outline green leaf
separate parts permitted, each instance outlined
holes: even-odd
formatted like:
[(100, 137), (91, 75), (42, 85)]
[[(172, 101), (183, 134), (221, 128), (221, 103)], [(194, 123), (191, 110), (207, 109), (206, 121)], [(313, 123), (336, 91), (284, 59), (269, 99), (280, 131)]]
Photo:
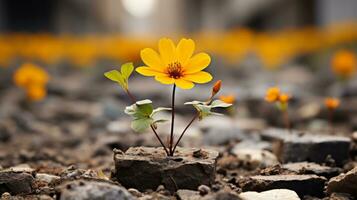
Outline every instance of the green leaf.
[(233, 104), (226, 103), (220, 100), (216, 100), (212, 102), (211, 105), (212, 108), (220, 107), (224, 107), (223, 108), (231, 106)]
[(155, 129), (157, 127), (157, 123), (161, 123), (166, 121), (168, 120), (162, 119), (154, 119), (153, 116), (156, 113), (165, 110), (172, 110), (169, 108), (165, 108), (161, 107), (157, 108), (154, 110), (153, 108), (152, 101), (148, 99), (143, 100), (139, 101), (125, 108), (125, 113), (129, 115), (134, 118), (131, 124), (132, 129), (135, 131), (140, 132), (152, 125), (153, 125)]
[(142, 100), (137, 102), (136, 103), (138, 109), (138, 113), (139, 112), (145, 116), (149, 116), (151, 115), (153, 111), (153, 108), (152, 101), (147, 99), (146, 100)]
[(132, 73), (134, 69), (134, 67), (133, 63), (129, 62), (131, 63), (126, 63), (121, 66), (121, 73), (124, 79), (127, 81)]
[(109, 79), (120, 84), (123, 89), (127, 88), (126, 85), (127, 85), (125, 80), (124, 79), (122, 75), (119, 71), (115, 70), (112, 70), (103, 74)]
[(153, 115), (159, 112), (163, 111), (167, 111), (171, 110), (171, 108), (159, 107), (155, 109), (154, 109), (152, 113), (152, 115)]
[(201, 104), (205, 104), (205, 102), (197, 101), (190, 101), (192, 102), (187, 102), (183, 104), (186, 105), (194, 105)]
[(211, 106), (205, 105), (201, 105), (199, 104), (195, 106), (196, 108), (199, 112), (199, 116), (200, 120), (201, 120), (206, 117), (211, 115), (212, 114), (211, 110)]
[(143, 118), (139, 119), (136, 119), (132, 121), (131, 126), (132, 129), (137, 132), (141, 132), (147, 129), (148, 128), (149, 128), (153, 121), (151, 118)]
[(136, 102), (137, 105), (143, 105), (148, 104), (152, 104), (152, 101), (148, 99), (144, 99), (146, 100), (141, 100)]
[(199, 114), (199, 119), (201, 120), (206, 117), (212, 115), (221, 115), (221, 114), (210, 111), (213, 109), (211, 108), (224, 107), (228, 107), (232, 105), (224, 102), (220, 100), (216, 100), (209, 104), (208, 103), (208, 102), (195, 101), (187, 102), (186, 101), (185, 105), (193, 105)]

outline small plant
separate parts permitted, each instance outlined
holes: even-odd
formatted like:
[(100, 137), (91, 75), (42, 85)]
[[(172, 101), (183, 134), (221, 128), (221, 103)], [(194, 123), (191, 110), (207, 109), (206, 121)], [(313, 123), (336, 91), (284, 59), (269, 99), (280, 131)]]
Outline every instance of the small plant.
[(326, 109), (327, 107), (328, 113), (328, 117), (329, 123), (333, 134), (334, 131), (333, 126), (333, 118), (334, 112), (340, 104), (340, 100), (337, 98), (332, 97), (329, 97), (325, 98), (324, 102)]
[[(191, 105), (196, 109), (196, 113), (181, 133), (176, 142), (174, 142), (175, 101), (175, 95), (177, 87), (183, 89), (190, 89), (194, 87), (194, 83), (206, 83), (212, 80), (212, 76), (207, 72), (202, 71), (210, 64), (211, 59), (209, 55), (205, 53), (199, 53), (193, 56), (195, 45), (193, 40), (189, 39), (181, 39), (176, 48), (172, 40), (167, 38), (162, 38), (159, 42), (159, 54), (154, 50), (150, 48), (143, 49), (140, 54), (145, 65), (135, 69), (140, 74), (146, 76), (153, 76), (155, 80), (163, 84), (172, 85), (172, 91), (171, 108), (167, 108), (159, 107), (155, 109), (151, 100), (148, 99), (137, 101), (134, 96), (130, 93), (128, 81), (130, 76), (134, 70), (133, 63), (127, 63), (122, 66), (120, 71), (114, 70), (105, 73), (105, 76), (111, 80), (117, 82), (129, 96), (134, 104), (125, 108), (125, 113), (131, 116), (133, 119), (131, 126), (134, 131), (141, 132), (149, 128), (153, 131), (158, 140), (168, 156), (173, 156), (177, 146), (187, 130), (196, 119), (201, 120), (206, 117), (215, 114), (219, 114), (212, 111), (214, 108), (231, 106), (232, 104), (226, 103), (220, 100), (212, 100), (219, 91), (221, 87), (221, 80), (217, 81), (212, 88), (209, 98), (205, 101), (196, 101), (186, 102), (185, 105)], [(158, 125), (166, 120), (155, 117), (157, 113), (166, 110), (171, 110), (171, 120), (170, 137), (167, 145), (164, 144), (156, 130)]]
[(13, 78), (15, 84), (26, 91), (27, 98), (31, 101), (39, 101), (43, 99), (46, 95), (46, 86), (48, 82), (49, 78), (49, 77), (48, 73), (38, 66), (34, 64), (30, 63), (26, 63), (22, 65), (21, 65), (19, 69), (16, 70), (14, 75)]
[(291, 97), (290, 95), (285, 93), (281, 93), (279, 88), (277, 87), (270, 87), (266, 92), (265, 100), (270, 103), (275, 103), (275, 104), (277, 108), (282, 114), (283, 121), (285, 125), (285, 126), (291, 133), (291, 127), (290, 120), (288, 112), (288, 104)]

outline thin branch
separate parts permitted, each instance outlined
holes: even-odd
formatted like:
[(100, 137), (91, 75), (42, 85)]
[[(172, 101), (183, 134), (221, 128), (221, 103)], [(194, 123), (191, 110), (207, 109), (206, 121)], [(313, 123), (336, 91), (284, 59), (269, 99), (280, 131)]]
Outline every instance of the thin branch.
[(185, 128), (181, 134), (174, 147), (172, 152), (175, 152), (175, 150), (180, 141), (187, 130), (196, 119), (198, 118), (199, 114), (198, 112), (191, 120)]
[(127, 88), (126, 90), (125, 90), (128, 95), (133, 102), (134, 104), (136, 101), (136, 99), (135, 98)]
[(162, 146), (164, 149), (167, 155), (169, 155), (169, 153), (166, 147), (158, 135), (158, 134), (153, 126), (154, 125), (150, 125), (151, 128), (154, 133)]

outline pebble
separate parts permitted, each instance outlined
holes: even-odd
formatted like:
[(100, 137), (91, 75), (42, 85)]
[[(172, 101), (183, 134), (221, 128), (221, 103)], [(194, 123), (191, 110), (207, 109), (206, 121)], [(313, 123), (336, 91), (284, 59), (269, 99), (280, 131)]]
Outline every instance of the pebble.
[(244, 192), (239, 194), (239, 197), (243, 200), (300, 200), (299, 196), (294, 191), (286, 189), (272, 189), (274, 190), (270, 190), (258, 193), (259, 192)]
[(59, 192), (60, 200), (74, 200), (72, 199), (81, 200), (96, 199), (117, 200), (117, 199), (124, 200), (134, 200), (134, 198), (125, 188), (106, 182), (91, 181), (83, 180), (76, 180), (74, 181), (66, 182), (60, 185), (56, 188)]
[(267, 190), (276, 189), (289, 189), (294, 191), (301, 197), (305, 195), (310, 195), (319, 197), (323, 196), (324, 192), (324, 185), (326, 181), (326, 178), (313, 175), (271, 175), (265, 176), (259, 175), (257, 176), (253, 176), (247, 179), (239, 180), (239, 184), (243, 191), (255, 191), (259, 192)]
[(130, 193), (134, 196), (137, 197), (142, 197), (143, 195), (141, 192), (134, 188), (129, 188), (128, 191)]
[(242, 162), (243, 166), (253, 169), (260, 167), (266, 167), (275, 165), (279, 164), (279, 162), (277, 158), (274, 154), (270, 152), (265, 150), (253, 149), (234, 149), (233, 148), (232, 153), (236, 155), (238, 159)]
[(200, 185), (198, 188), (198, 190), (201, 196), (202, 195), (203, 196), (209, 193), (210, 193), (211, 190), (210, 189), (207, 185)]

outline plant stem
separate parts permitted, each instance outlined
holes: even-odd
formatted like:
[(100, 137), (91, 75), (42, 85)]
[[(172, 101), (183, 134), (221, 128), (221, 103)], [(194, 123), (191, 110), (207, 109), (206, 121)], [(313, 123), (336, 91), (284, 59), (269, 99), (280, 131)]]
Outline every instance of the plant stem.
[(174, 146), (173, 151), (174, 152), (177, 146), (182, 138), (186, 131), (197, 118), (199, 115), (199, 113), (197, 113), (192, 119), (189, 123), (185, 128), (181, 134), (179, 138)]
[(331, 130), (332, 135), (334, 133), (333, 120), (333, 110), (332, 109), (328, 109), (328, 115), (329, 123)]
[[(158, 134), (153, 126), (154, 125), (150, 125), (151, 128), (155, 135), (159, 141), (161, 145), (165, 151), (168, 156), (170, 155), (166, 147), (162, 141)], [(136, 101), (136, 100), (134, 96), (132, 95), (128, 89), (125, 90), (128, 95), (134, 104)]]
[(125, 90), (128, 95), (133, 102), (134, 104), (136, 101), (136, 100), (134, 96), (132, 95), (128, 89)]
[(286, 127), (288, 130), (290, 134), (291, 132), (291, 126), (289, 116), (287, 110), (286, 110), (282, 112), (283, 116), (283, 120)]
[(172, 109), (171, 123), (170, 140), (169, 148), (170, 154), (170, 156), (173, 156), (173, 150), (172, 152), (173, 148), (172, 150), (173, 144), (173, 138), (174, 140), (173, 135), (174, 127), (175, 111), (175, 96), (176, 86), (175, 84), (173, 85), (172, 98), (171, 110)]
[(157, 138), (164, 149), (167, 155), (169, 155), (169, 153), (166, 147), (158, 135), (154, 127), (152, 126), (154, 125), (150, 125), (151, 128)]

